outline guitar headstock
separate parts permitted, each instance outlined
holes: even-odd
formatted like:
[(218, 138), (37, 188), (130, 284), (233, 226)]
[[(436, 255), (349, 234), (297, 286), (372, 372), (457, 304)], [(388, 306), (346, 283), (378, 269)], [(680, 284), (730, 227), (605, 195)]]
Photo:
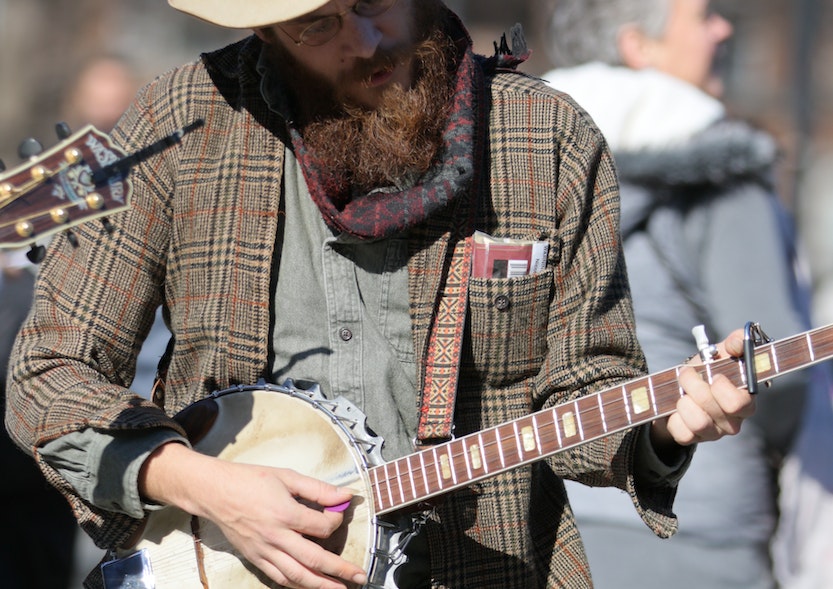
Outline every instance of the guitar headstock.
[(128, 208), (132, 185), (126, 174), (108, 176), (103, 181), (96, 176), (96, 172), (124, 158), (125, 154), (111, 143), (109, 136), (88, 125), (50, 149), (30, 158), (24, 163), (0, 175), (0, 249), (17, 248), (35, 243), (49, 236), (93, 219), (102, 218)]

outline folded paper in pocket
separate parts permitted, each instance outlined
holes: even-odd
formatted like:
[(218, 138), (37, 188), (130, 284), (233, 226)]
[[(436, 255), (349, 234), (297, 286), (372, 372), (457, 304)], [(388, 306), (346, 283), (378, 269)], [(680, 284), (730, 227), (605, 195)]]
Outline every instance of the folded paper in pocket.
[(521, 240), (506, 238), (495, 238), (483, 232), (476, 231), (473, 236), (472, 276), (478, 278), (513, 278), (537, 273), (545, 269), (549, 246), (548, 241)]

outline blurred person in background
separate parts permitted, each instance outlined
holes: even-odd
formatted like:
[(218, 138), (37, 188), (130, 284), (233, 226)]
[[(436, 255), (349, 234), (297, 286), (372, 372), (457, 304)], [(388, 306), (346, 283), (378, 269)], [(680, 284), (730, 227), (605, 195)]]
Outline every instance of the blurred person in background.
[[(816, 589), (833, 587), (833, 465), (833, 388), (823, 374), (816, 374), (819, 383), (811, 389), (798, 438), (784, 461), (780, 478), (780, 522), (773, 544), (776, 575), (782, 589)], [(803, 238), (808, 245), (809, 261), (813, 269), (815, 319), (818, 324), (833, 323), (833, 288), (831, 225), (833, 221), (833, 210), (830, 205), (833, 180), (833, 157), (829, 156), (820, 159), (810, 170), (802, 187), (799, 215)]]
[[(94, 57), (86, 62), (81, 69), (71, 90), (68, 94), (65, 109), (65, 119), (74, 131), (89, 123), (106, 134), (110, 132), (133, 99), (140, 85), (140, 79), (135, 67), (127, 58), (117, 54), (103, 54)], [(134, 390), (149, 396), (153, 386), (158, 363), (164, 353), (170, 334), (159, 311), (149, 334), (137, 359), (137, 368), (133, 386)]]
[(84, 125), (90, 124), (106, 134), (110, 132), (134, 97), (139, 85), (138, 76), (133, 65), (125, 58), (115, 54), (101, 54), (88, 59), (73, 77), (69, 90), (66, 94), (63, 109), (64, 118), (74, 131)]
[[(1, 491), (8, 505), (15, 505), (13, 509), (4, 510), (0, 576), (4, 588), (60, 589), (72, 586), (78, 558), (85, 558), (79, 551), (79, 539), (84, 542), (69, 505), (52, 486), (43, 484), (43, 477), (33, 460), (13, 445), (4, 428), (1, 443), (4, 469), (12, 475)], [(75, 131), (89, 123), (106, 134), (112, 129), (133, 98), (139, 84), (133, 68), (127, 60), (116, 55), (94, 56), (84, 63), (71, 78), (64, 96), (60, 117)], [(25, 256), (25, 250), (15, 250), (3, 254), (3, 279), (0, 284), (0, 360), (3, 370), (2, 392), (5, 407), (5, 380), (7, 364), (13, 340), (31, 305), (37, 269)], [(157, 359), (163, 354), (166, 341), (164, 325), (160, 325), (150, 336), (138, 362), (137, 376), (149, 394)]]
[[(732, 33), (732, 25), (712, 9), (708, 0), (553, 0), (548, 3), (548, 48), (556, 68), (543, 76), (556, 89), (572, 96), (595, 120), (609, 143), (619, 172), (622, 207), (621, 226), (638, 334), (652, 372), (675, 366), (692, 342), (690, 327), (701, 323), (713, 337), (723, 337), (738, 324), (757, 320), (767, 334), (777, 339), (809, 328), (806, 282), (797, 275), (793, 224), (773, 190), (778, 149), (772, 137), (728, 116), (719, 98), (723, 83), (715, 73), (717, 52)], [(618, 491), (567, 484), (585, 546), (597, 588), (735, 587), (769, 589), (775, 587), (769, 543), (778, 521), (776, 473), (796, 434), (812, 369), (782, 377), (760, 394), (758, 412), (739, 436), (697, 449), (688, 477), (680, 484), (675, 505), (680, 518), (680, 533), (663, 543), (629, 512), (630, 498)]]

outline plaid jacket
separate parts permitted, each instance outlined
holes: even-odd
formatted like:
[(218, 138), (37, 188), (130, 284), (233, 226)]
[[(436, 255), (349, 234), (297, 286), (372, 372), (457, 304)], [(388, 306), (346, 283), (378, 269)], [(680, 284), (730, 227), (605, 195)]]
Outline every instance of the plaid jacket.
[[(7, 425), (16, 442), (37, 457), (37, 447), (66, 433), (91, 427), (114, 431), (178, 426), (169, 416), (212, 391), (255, 381), (267, 373), (273, 268), (284, 152), (284, 124), (262, 101), (255, 67), (259, 43), (252, 37), (163, 76), (145, 88), (112, 136), (128, 151), (144, 146), (201, 117), (205, 129), (186, 136), (181, 145), (139, 165), (133, 173), (132, 208), (112, 218), (116, 231), (107, 235), (96, 222), (78, 228), (79, 247), (73, 247), (63, 235), (55, 239), (41, 270), (33, 312), (20, 333), (10, 366)], [(613, 162), (600, 132), (576, 105), (530, 76), (500, 70), (488, 77), (488, 146), (476, 228), (497, 236), (550, 240), (547, 271), (520, 279), (472, 279), (457, 406), (456, 432), (464, 435), (645, 373), (644, 359), (637, 343), (618, 229), (618, 188)], [(636, 435), (632, 432), (611, 436), (453, 493), (440, 504), (428, 525), (434, 587), (465, 588), (591, 587), (586, 559), (560, 478), (567, 477), (628, 490), (645, 522), (660, 536), (674, 533), (673, 487), (637, 489), (631, 472)], [(443, 212), (416, 229), (409, 267), (414, 346), (422, 369), (451, 230), (452, 211)], [(146, 400), (129, 391), (137, 352), (159, 305), (164, 304), (176, 339), (164, 399)], [(40, 462), (47, 478), (67, 496), (83, 528), (101, 548), (120, 544), (139, 523), (125, 516), (106, 512), (83, 501), (47, 464)], [(508, 309), (493, 304), (498, 295), (509, 297)]]

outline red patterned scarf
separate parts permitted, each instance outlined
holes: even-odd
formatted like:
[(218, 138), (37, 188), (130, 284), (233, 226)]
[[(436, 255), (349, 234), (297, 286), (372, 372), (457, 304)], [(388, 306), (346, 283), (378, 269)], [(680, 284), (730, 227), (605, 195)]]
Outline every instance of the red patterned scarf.
[(306, 146), (298, 130), (292, 127), (290, 131), (295, 156), (299, 162), (312, 197), (328, 226), (335, 231), (347, 233), (363, 239), (376, 239), (392, 236), (423, 221), (452, 202), (471, 188), (474, 175), (474, 154), (479, 152), (485, 131), (482, 117), (477, 117), (477, 88), (482, 87), (481, 72), (469, 45), (463, 54), (456, 72), (452, 108), (443, 135), (443, 146), (438, 163), (421, 178), (413, 188), (396, 192), (375, 192), (353, 199), (347, 182), (330, 177)]

